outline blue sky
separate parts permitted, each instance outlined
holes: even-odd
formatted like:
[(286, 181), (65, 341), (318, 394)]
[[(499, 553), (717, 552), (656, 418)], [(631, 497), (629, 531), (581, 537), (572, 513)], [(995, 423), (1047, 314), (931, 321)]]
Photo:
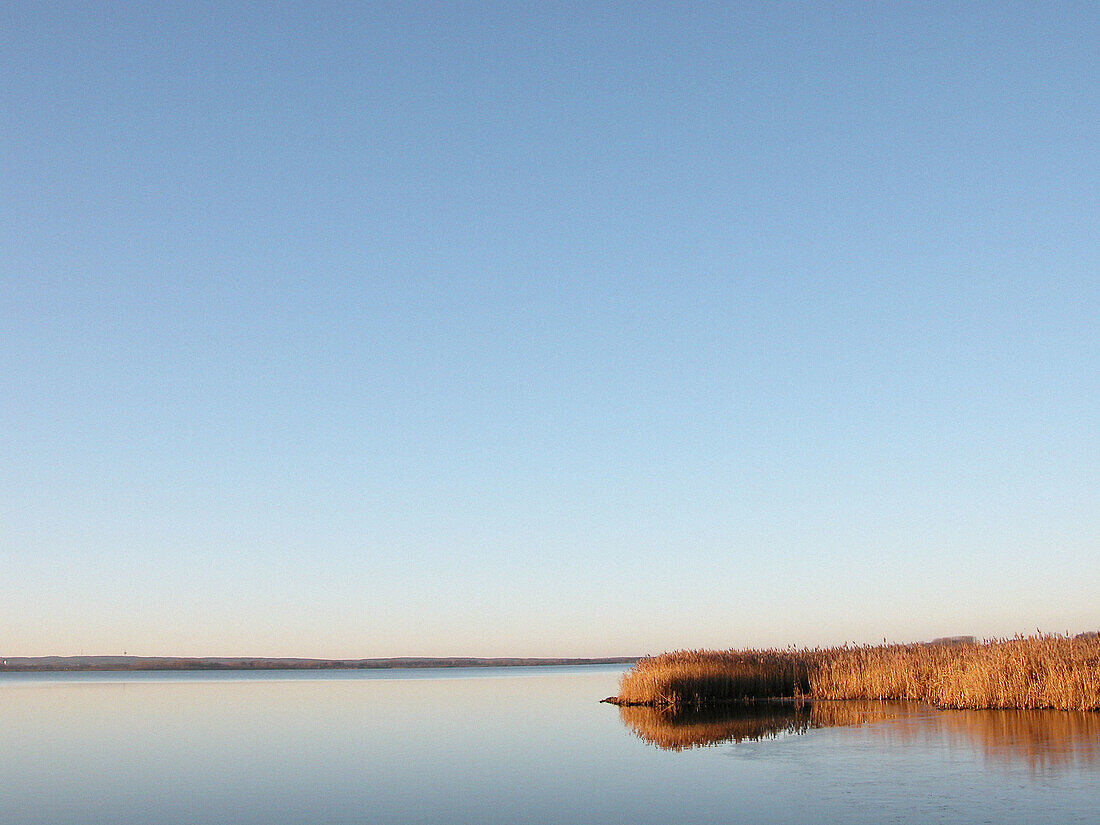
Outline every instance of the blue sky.
[(1097, 628), (1100, 585), (1100, 105), (1095, 4), (58, 4), (5, 4), (0, 19), (0, 557), (0, 646), (5, 654), (102, 653), (359, 656), (637, 654), (678, 647), (806, 644)]

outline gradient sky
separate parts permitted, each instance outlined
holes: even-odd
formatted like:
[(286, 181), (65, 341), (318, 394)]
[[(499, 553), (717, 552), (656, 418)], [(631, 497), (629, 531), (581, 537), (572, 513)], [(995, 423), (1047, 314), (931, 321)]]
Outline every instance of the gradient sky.
[(641, 654), (677, 647), (812, 644), (1094, 629), (1100, 625), (1100, 14), (1097, 3), (974, 4), (200, 3), (3, 3), (0, 15), (0, 652), (9, 655), (100, 653), (345, 656)]

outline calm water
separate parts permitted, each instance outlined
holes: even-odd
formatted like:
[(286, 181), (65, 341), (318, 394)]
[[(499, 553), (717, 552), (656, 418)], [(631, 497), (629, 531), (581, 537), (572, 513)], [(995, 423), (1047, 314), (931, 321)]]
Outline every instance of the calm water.
[(1100, 821), (1100, 714), (940, 711), (899, 703), (825, 703), (764, 707), (761, 712), (676, 716), (597, 703), (615, 690), (620, 666), (475, 670), (229, 674), (0, 675), (0, 823), (267, 823), (736, 823), (1052, 823)]

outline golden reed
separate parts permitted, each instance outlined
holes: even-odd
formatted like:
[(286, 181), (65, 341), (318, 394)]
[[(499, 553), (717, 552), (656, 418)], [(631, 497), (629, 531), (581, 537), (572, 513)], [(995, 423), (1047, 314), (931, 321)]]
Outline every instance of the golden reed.
[(690, 706), (768, 698), (867, 699), (907, 699), (946, 708), (991, 708), (1085, 710), (1100, 710), (1100, 638), (1040, 635), (971, 643), (894, 645), (780, 650), (677, 651), (643, 659), (622, 677), (615, 703), (623, 705)]

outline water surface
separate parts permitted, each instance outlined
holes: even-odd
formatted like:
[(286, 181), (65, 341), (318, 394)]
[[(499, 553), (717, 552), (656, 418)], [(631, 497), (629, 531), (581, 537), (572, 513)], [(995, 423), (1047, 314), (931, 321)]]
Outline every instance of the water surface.
[(16, 825), (72, 823), (422, 823), (770, 823), (1029, 823), (1094, 822), (1100, 775), (1100, 714), (1000, 711), (941, 711), (904, 703), (833, 703), (678, 717), (600, 704), (597, 700), (614, 692), (622, 666), (365, 671), (39, 674), (0, 674), (0, 822)]

